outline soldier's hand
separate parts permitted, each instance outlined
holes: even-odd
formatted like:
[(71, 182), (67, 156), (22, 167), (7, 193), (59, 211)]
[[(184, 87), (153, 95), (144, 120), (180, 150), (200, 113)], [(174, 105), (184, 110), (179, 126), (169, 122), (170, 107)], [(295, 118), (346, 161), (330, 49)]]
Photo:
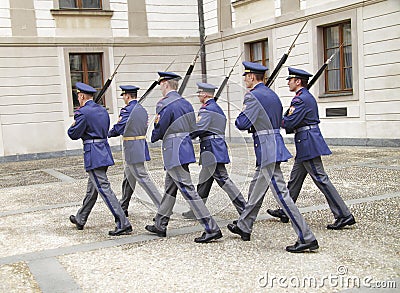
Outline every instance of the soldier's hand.
[(248, 129), (248, 133), (255, 133), (256, 131), (253, 125)]
[(290, 108), (288, 108), (284, 114), (283, 116), (286, 117), (284, 116), (288, 116), (288, 115)]

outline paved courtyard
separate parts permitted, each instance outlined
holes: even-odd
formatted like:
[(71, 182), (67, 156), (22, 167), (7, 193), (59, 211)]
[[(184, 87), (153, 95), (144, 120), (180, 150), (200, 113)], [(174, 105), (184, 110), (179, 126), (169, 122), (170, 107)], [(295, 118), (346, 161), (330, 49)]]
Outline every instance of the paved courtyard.
[[(227, 230), (226, 225), (237, 218), (237, 214), (227, 195), (215, 184), (207, 205), (221, 227), (224, 238), (213, 243), (196, 245), (193, 240), (202, 233), (202, 228), (197, 222), (182, 218), (181, 214), (188, 207), (180, 194), (165, 239), (151, 235), (143, 228), (147, 224), (151, 224), (155, 211), (142, 189), (138, 186), (129, 208), (130, 220), (133, 226), (133, 234), (115, 238), (108, 236), (108, 231), (114, 228), (112, 216), (101, 199), (95, 206), (84, 230), (78, 231), (68, 220), (69, 215), (76, 213), (84, 196), (87, 180), (82, 157), (64, 157), (32, 161), (0, 163), (0, 292), (365, 292), (400, 292), (400, 148), (344, 147), (331, 147), (333, 155), (323, 158), (326, 171), (356, 218), (357, 224), (341, 231), (326, 230), (326, 225), (334, 221), (324, 197), (308, 177), (297, 202), (321, 247), (316, 253), (292, 254), (285, 251), (285, 247), (294, 243), (297, 237), (289, 224), (284, 224), (267, 215), (266, 209), (277, 207), (270, 190), (265, 199), (250, 242), (244, 242)], [(251, 146), (244, 144), (230, 144), (232, 163), (228, 166), (233, 180), (247, 197), (248, 186), (254, 169), (255, 160)], [(164, 173), (159, 148), (151, 148), (152, 159), (147, 166), (159, 189), (163, 190)], [(116, 165), (110, 168), (108, 174), (113, 189), (120, 199), (123, 168), (121, 152), (114, 153)], [(287, 180), (293, 163), (293, 159), (281, 166)], [(191, 164), (193, 182), (197, 181), (199, 166)], [(287, 145), (293, 154), (294, 145)]]

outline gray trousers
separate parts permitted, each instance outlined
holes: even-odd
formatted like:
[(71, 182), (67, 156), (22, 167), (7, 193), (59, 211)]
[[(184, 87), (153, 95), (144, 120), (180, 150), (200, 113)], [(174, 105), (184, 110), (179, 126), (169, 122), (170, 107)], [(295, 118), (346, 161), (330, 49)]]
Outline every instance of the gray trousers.
[(257, 167), (249, 188), (249, 198), (244, 211), (239, 218), (237, 225), (241, 230), (247, 233), (251, 233), (254, 222), (256, 219), (268, 188), (270, 188), (276, 200), (287, 216), (290, 218), (292, 226), (298, 236), (298, 241), (301, 243), (308, 243), (316, 239), (308, 225), (290, 196), (280, 167), (280, 163), (271, 164), (263, 168)]
[(291, 196), (294, 202), (296, 202), (298, 197), (304, 181), (308, 173), (314, 182), (324, 195), (332, 212), (334, 215), (335, 219), (349, 216), (351, 213), (347, 206), (331, 182), (327, 174), (325, 173), (322, 161), (320, 156), (307, 161), (299, 162), (295, 162), (291, 171), (290, 178), (287, 186), (289, 190)]
[(152, 201), (157, 208), (160, 206), (161, 198), (162, 198), (161, 194), (150, 177), (147, 171), (143, 162), (142, 163), (132, 164), (126, 164), (124, 171), (123, 192), (123, 196), (120, 202), (121, 206), (124, 211), (128, 209), (130, 200), (135, 189), (137, 182), (149, 196)]
[(107, 167), (99, 168), (87, 171), (89, 176), (86, 195), (83, 201), (83, 205), (78, 211), (76, 215), (76, 219), (79, 224), (85, 225), (92, 209), (96, 202), (99, 192), (106, 205), (114, 216), (117, 229), (123, 229), (130, 226), (130, 222), (125, 216), (123, 211), (113, 191), (112, 190), (106, 174)]
[(227, 193), (236, 209), (240, 215), (243, 211), (245, 207), (246, 202), (242, 194), (230, 178), (226, 169), (225, 164), (221, 163), (216, 163), (218, 164), (206, 166), (202, 166), (199, 176), (199, 182), (197, 186), (197, 191), (200, 197), (203, 199), (204, 203), (206, 202), (210, 192), (214, 179), (215, 179), (219, 186)]
[(165, 231), (167, 227), (176, 199), (177, 191), (179, 190), (192, 209), (197, 219), (204, 228), (207, 234), (212, 234), (218, 232), (220, 229), (215, 221), (211, 216), (209, 211), (193, 186), (190, 175), (188, 163), (185, 165), (174, 167), (166, 171), (165, 184), (165, 192), (161, 202), (161, 204), (155, 217), (155, 226), (160, 230)]

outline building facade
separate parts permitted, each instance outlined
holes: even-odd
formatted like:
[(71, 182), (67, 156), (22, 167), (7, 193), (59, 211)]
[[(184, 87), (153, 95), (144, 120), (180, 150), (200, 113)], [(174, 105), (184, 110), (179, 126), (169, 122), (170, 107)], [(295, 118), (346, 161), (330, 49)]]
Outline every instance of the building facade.
[[(244, 93), (241, 61), (248, 60), (261, 62), (268, 66), (270, 74), (303, 27), (287, 60), (271, 87), (280, 96), (285, 107), (289, 105), (292, 95), (286, 86), (287, 66), (299, 67), (314, 74), (330, 56), (334, 56), (327, 69), (311, 90), (318, 101), (322, 132), (327, 139), (347, 144), (376, 145), (400, 145), (400, 98), (397, 92), (400, 85), (400, 2), (396, 0), (328, 0), (324, 1), (312, 0), (126, 0), (2, 0), (0, 6), (0, 156), (3, 161), (68, 154), (81, 149), (81, 142), (71, 141), (65, 132), (73, 121), (74, 103), (74, 82), (80, 81), (86, 82), (99, 89), (112, 74), (118, 63), (123, 60), (101, 103), (109, 110), (112, 123), (116, 121), (123, 102), (119, 95), (119, 85), (132, 84), (140, 86), (139, 97), (157, 77), (157, 71), (171, 70), (183, 76), (199, 49), (199, 40), (205, 37), (205, 54), (197, 64), (184, 94), (198, 108), (194, 82), (204, 80), (219, 85), (232, 70), (228, 84), (222, 93), (219, 103), (226, 112), (230, 122), (226, 135), (234, 138), (240, 136), (233, 123), (240, 110)], [(155, 105), (161, 95), (156, 87), (142, 104), (154, 118)], [(114, 146), (120, 145), (120, 140), (115, 138), (109, 141)]]

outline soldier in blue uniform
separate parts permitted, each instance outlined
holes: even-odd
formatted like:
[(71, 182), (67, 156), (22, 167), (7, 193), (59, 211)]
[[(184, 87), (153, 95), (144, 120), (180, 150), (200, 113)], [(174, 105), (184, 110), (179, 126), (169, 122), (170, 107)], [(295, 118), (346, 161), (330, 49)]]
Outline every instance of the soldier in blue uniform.
[[(216, 86), (206, 83), (197, 83), (199, 100), (202, 104), (197, 117), (197, 130), (190, 134), (191, 139), (200, 138), (200, 164), (202, 168), (199, 175), (199, 183), (196, 190), (205, 203), (210, 192), (214, 178), (220, 187), (227, 193), (236, 209), (240, 215), (244, 209), (246, 201), (240, 191), (229, 177), (225, 165), (230, 163), (227, 146), (225, 140), (226, 116), (220, 107), (213, 98)], [(190, 210), (181, 214), (185, 217), (191, 219), (195, 218), (194, 211)]]
[[(324, 139), (318, 126), (320, 122), (316, 100), (307, 89), (308, 80), (312, 75), (302, 69), (289, 68), (289, 76), (287, 77), (289, 90), (296, 93), (295, 97), (292, 99), (290, 107), (283, 117), (282, 126), (289, 133), (295, 133), (296, 158), (290, 175), (290, 179), (288, 183), (288, 188), (293, 201), (296, 202), (305, 178), (309, 174), (317, 186), (325, 196), (329, 206), (335, 218), (335, 223), (327, 225), (327, 229), (341, 229), (346, 226), (355, 224), (355, 219), (325, 172), (321, 158), (322, 155), (330, 155), (331, 152)], [(281, 218), (281, 222), (288, 222), (285, 216), (280, 209), (267, 211), (273, 216)]]
[(246, 62), (242, 62), (245, 68), (244, 79), (246, 86), (250, 91), (245, 95), (243, 107), (242, 111), (237, 118), (235, 122), (236, 127), (241, 130), (249, 130), (253, 133), (254, 147), (256, 158), (256, 170), (249, 188), (249, 198), (244, 210), (236, 223), (228, 224), (228, 229), (233, 233), (240, 235), (242, 240), (249, 241), (251, 235), (253, 224), (256, 219), (266, 193), (269, 187), (278, 203), (291, 220), (292, 226), (298, 236), (296, 243), (285, 248), (289, 252), (303, 252), (307, 250), (315, 250), (319, 248), (318, 242), (291, 198), (287, 189), (282, 172), (280, 168), (280, 163), (286, 161), (292, 157), (284, 144), (283, 139), (280, 133), (280, 127), (282, 116), (282, 105), (278, 96), (270, 89), (264, 85), (263, 80), (265, 72), (267, 68), (258, 63)]
[(158, 72), (159, 76), (159, 83), (163, 98), (157, 103), (156, 110), (157, 114), (151, 139), (153, 143), (162, 139), (162, 150), (164, 165), (166, 171), (165, 184), (165, 192), (159, 208), (154, 220), (154, 225), (147, 225), (145, 229), (161, 237), (165, 237), (168, 223), (175, 203), (178, 188), (189, 204), (201, 225), (205, 228), (205, 232), (199, 237), (193, 240), (198, 243), (204, 243), (221, 238), (222, 234), (216, 222), (211, 216), (204, 203), (196, 191), (192, 183), (189, 170), (189, 164), (195, 162), (195, 158), (193, 146), (189, 134), (196, 129), (196, 119), (192, 105), (177, 92), (180, 76), (171, 72)]
[(75, 215), (70, 215), (70, 221), (75, 224), (78, 230), (82, 230), (97, 199), (99, 193), (115, 218), (116, 229), (108, 232), (110, 236), (116, 236), (132, 232), (132, 227), (129, 221), (126, 217), (111, 187), (106, 174), (108, 166), (114, 165), (113, 159), (110, 147), (107, 140), (107, 133), (110, 125), (110, 121), (108, 113), (105, 108), (97, 104), (93, 100), (93, 96), (96, 90), (90, 86), (79, 82), (76, 84), (78, 100), (81, 107), (74, 114), (74, 121), (68, 130), (69, 137), (74, 140), (82, 139), (84, 152), (84, 165), (89, 177), (86, 195), (82, 206)]
[(121, 109), (118, 121), (108, 133), (108, 137), (113, 137), (123, 135), (123, 146), (126, 165), (124, 171), (123, 192), (123, 196), (120, 202), (122, 208), (126, 216), (128, 216), (128, 211), (129, 203), (137, 182), (146, 192), (157, 208), (159, 207), (161, 200), (161, 195), (154, 183), (151, 179), (145, 167), (144, 162), (150, 160), (149, 150), (146, 140), (146, 134), (148, 126), (148, 115), (146, 110), (137, 102), (137, 95), (138, 87), (128, 85), (126, 86), (120, 86), (123, 98), (126, 106)]

